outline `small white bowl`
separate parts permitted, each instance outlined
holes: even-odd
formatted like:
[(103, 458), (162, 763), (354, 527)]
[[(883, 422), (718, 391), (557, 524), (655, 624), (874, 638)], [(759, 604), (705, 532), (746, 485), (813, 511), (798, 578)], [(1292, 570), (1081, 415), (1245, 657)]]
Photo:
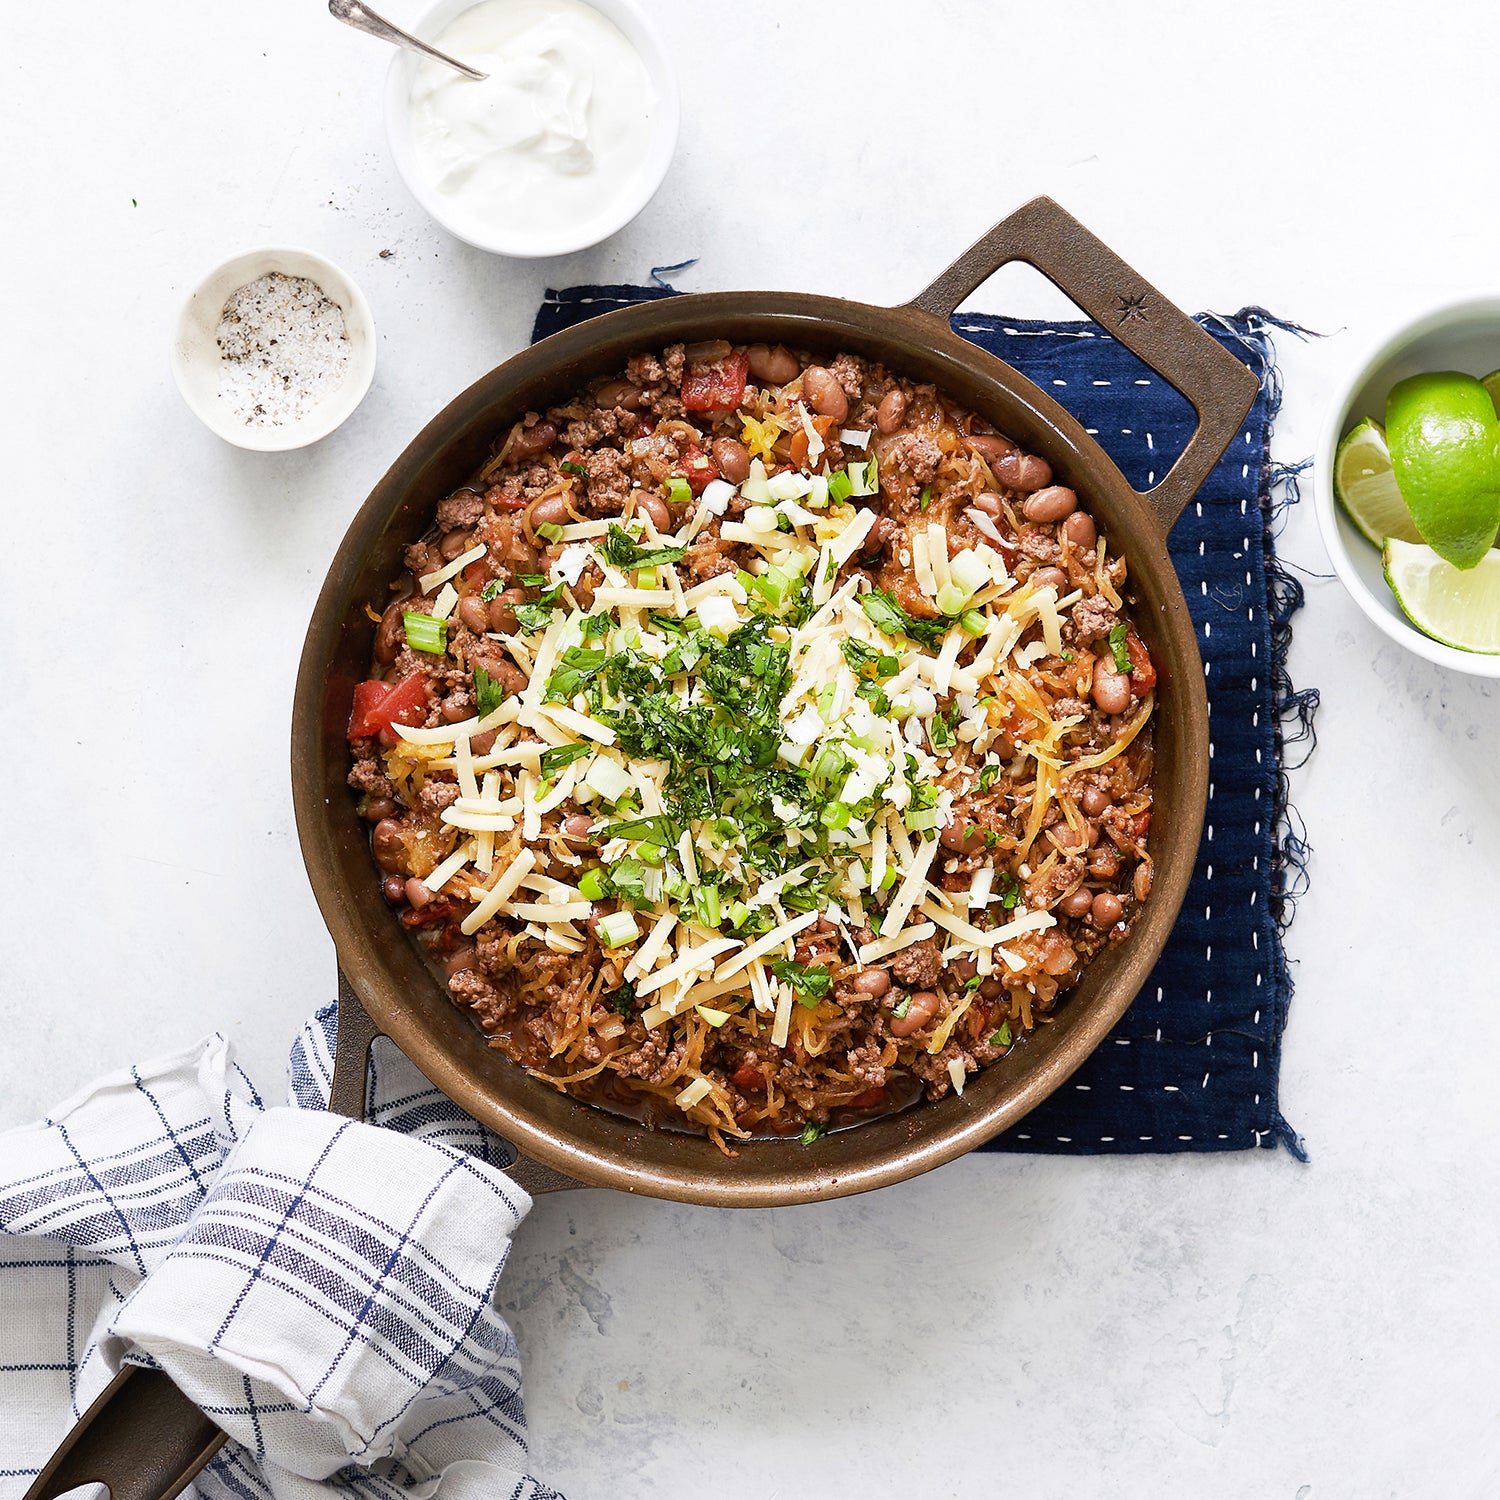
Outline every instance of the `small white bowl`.
[[(395, 165), (408, 190), (425, 212), (457, 238), (481, 250), (514, 258), (545, 258), (570, 254), (598, 244), (629, 224), (655, 195), (671, 164), (679, 132), (680, 106), (675, 71), (655, 28), (634, 0), (583, 0), (616, 26), (639, 54), (658, 96), (654, 135), (634, 192), (621, 198), (614, 213), (583, 228), (561, 224), (552, 240), (524, 242), (507, 238), (500, 230), (488, 236), (456, 220), (449, 203), (424, 174), (411, 133), (409, 99), (421, 59), (405, 49), (398, 49), (388, 70), (385, 97), (386, 130)], [(441, 0), (410, 30), (424, 41), (432, 42), (449, 23), (480, 0)]]
[(1452, 369), (1480, 377), (1500, 367), (1500, 297), (1486, 297), (1443, 305), (1402, 327), (1367, 353), (1335, 396), (1315, 459), (1315, 508), (1322, 537), (1339, 578), (1367, 617), (1398, 645), (1435, 664), (1478, 677), (1500, 678), (1500, 656), (1465, 652), (1426, 636), (1406, 618), (1385, 580), (1380, 552), (1360, 534), (1334, 497), (1332, 482), (1334, 458), (1340, 438), (1365, 416), (1383, 422), (1387, 396), (1394, 385), (1411, 374)]
[[(209, 429), (229, 443), (254, 451), (288, 451), (309, 445), (332, 432), (357, 408), (371, 385), (376, 361), (375, 329), (369, 306), (355, 283), (333, 263), (310, 251), (285, 247), (263, 247), (243, 252), (220, 265), (197, 286), (181, 310), (172, 343), (171, 364), (175, 381), (187, 405)], [(252, 426), (244, 423), (220, 394), (222, 358), (217, 336), (224, 305), (236, 289), (271, 272), (313, 280), (342, 311), (351, 352), (342, 383), (300, 419), (280, 425)]]

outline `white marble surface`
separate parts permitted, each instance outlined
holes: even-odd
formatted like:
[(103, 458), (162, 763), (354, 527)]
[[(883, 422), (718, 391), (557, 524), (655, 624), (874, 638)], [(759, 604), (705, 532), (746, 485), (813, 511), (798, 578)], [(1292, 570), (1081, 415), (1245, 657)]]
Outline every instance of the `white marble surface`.
[[(361, 497), (424, 420), (468, 382), (522, 345), (544, 286), (643, 277), (652, 265), (698, 256), (685, 288), (773, 286), (900, 300), (1006, 209), (1049, 191), (1184, 306), (1230, 309), (1256, 301), (1336, 337), (1280, 344), (1289, 393), (1274, 447), (1285, 460), (1310, 453), (1327, 389), (1356, 351), (1408, 307), (1500, 279), (1491, 82), (1500, 21), (1473, 4), (1199, 6), (1081, 0), (1067, 6), (647, 2), (671, 32), (685, 93), (682, 151), (656, 202), (610, 245), (557, 263), (505, 263), (465, 249), (428, 225), (392, 178), (377, 109), (384, 57), (309, 0), (247, 5), (85, 3), (7, 8), (0, 102), (0, 325), (7, 617), (3, 741), (10, 753), (0, 958), (0, 1124), (25, 1120), (100, 1070), (224, 1028), (258, 1078), (277, 1079), (290, 1035), (332, 988), (332, 951), (303, 878), (288, 802), (287, 716), (302, 625), (329, 557)], [(957, 1495), (1480, 1496), (1500, 1479), (1496, 1131), (1500, 997), (1488, 935), (1496, 903), (1498, 689), (1426, 666), (1382, 640), (1336, 585), (1311, 576), (1291, 659), (1296, 681), (1323, 688), (1319, 752), (1294, 784), (1317, 854), (1290, 943), (1298, 985), (1283, 1069), (1284, 1107), (1313, 1154), (1119, 1160), (974, 1159), (859, 1201), (735, 1215), (580, 1192), (540, 1202), (522, 1233), (505, 1292), (523, 1344), (538, 1466), (571, 1496)], [(339, 260), (365, 287), (381, 334), (375, 389), (343, 431), (304, 454), (249, 456), (222, 445), (192, 420), (168, 382), (165, 341), (179, 301), (210, 264), (250, 243), (302, 242)], [(1053, 313), (1059, 305), (1017, 271), (980, 294), (984, 308)], [(1310, 513), (1288, 520), (1282, 551), (1313, 576), (1326, 569)]]

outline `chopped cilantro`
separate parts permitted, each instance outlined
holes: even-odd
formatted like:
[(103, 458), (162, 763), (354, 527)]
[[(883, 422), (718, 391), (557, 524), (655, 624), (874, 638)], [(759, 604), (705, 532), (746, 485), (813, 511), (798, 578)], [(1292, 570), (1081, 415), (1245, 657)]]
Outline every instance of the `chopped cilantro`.
[(552, 673), (548, 680), (545, 701), (567, 703), (578, 693), (583, 690), (608, 660), (608, 654), (604, 648), (571, 647), (562, 654), (560, 664)]
[(953, 726), (950, 722), (950, 715), (956, 715), (956, 710), (945, 710), (934, 714), (929, 725), (929, 736), (934, 750), (952, 748), (957, 742)]
[(916, 620), (899, 604), (894, 595), (885, 590), (875, 589), (861, 599), (861, 606), (867, 617), (882, 633), (891, 636), (906, 636), (926, 646), (936, 644), (946, 633), (952, 622), (946, 615), (930, 620)]
[(482, 666), (475, 666), (473, 673), (477, 709), (479, 717), (483, 718), (500, 706), (506, 695), (506, 690), (503, 684), (490, 676)]
[(931, 498), (931, 490), (930, 486), (924, 486), (921, 492), (919, 500), (919, 511), (923, 513), (927, 511)]
[(563, 471), (579, 477), (587, 478), (587, 471), (584, 466), (572, 461), (564, 460), (559, 463), (559, 468)]
[(800, 1143), (804, 1146), (808, 1146), (814, 1143), (826, 1133), (828, 1127), (810, 1119), (804, 1126), (800, 1138)]
[(1013, 910), (1019, 904), (1022, 892), (1022, 887), (1018, 879), (1008, 871), (1000, 873), (999, 882), (1000, 904), (1004, 910)]
[(1008, 1020), (1006, 1021), (990, 1036), (989, 1041), (991, 1046), (1007, 1048), (1012, 1045), (1012, 1035)]
[(516, 575), (516, 582), (527, 587), (544, 587), (549, 583), (546, 574), (522, 573)]
[(532, 603), (517, 605), (514, 611), (521, 631), (530, 634), (545, 630), (552, 622), (554, 611), (551, 606)]
[(670, 546), (652, 549), (643, 548), (620, 526), (611, 524), (599, 550), (607, 562), (616, 567), (636, 569), (679, 562), (685, 555), (686, 548)]
[(617, 837), (666, 847), (673, 846), (681, 839), (683, 829), (665, 814), (618, 822), (608, 825), (606, 833), (609, 838)]
[(1117, 624), (1109, 630), (1108, 640), (1113, 656), (1116, 673), (1127, 675), (1132, 672), (1132, 664), (1126, 642), (1127, 628), (1124, 624)]
[(978, 789), (982, 791), (987, 790), (991, 787), (999, 774), (1001, 767), (998, 763), (987, 763), (981, 770), (978, 780)]
[(794, 963), (789, 959), (777, 959), (771, 966), (771, 971), (779, 980), (783, 980), (792, 987), (799, 1005), (804, 1005), (810, 1010), (816, 1010), (818, 1002), (825, 997), (832, 988), (834, 979), (827, 969), (820, 965), (810, 969), (805, 963)]
[(505, 586), (502, 580), (494, 579), (485, 584), (480, 593), (480, 598), (486, 602), (491, 602), (498, 596)]
[(633, 1018), (636, 1009), (635, 988), (633, 982), (625, 981), (607, 997), (607, 1004), (623, 1018), (627, 1020)]
[(594, 747), (584, 741), (552, 747), (543, 752), (539, 759), (540, 771), (542, 779), (548, 779), (561, 769), (572, 762), (592, 753)]
[(586, 640), (596, 639), (607, 637), (614, 627), (614, 619), (605, 612), (584, 618), (581, 623), (582, 636)]

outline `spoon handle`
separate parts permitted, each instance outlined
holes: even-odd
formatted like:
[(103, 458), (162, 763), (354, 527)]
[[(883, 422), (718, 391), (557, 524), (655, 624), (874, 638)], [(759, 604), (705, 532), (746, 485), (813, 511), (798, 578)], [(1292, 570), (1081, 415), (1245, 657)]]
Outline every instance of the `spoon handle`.
[(370, 10), (358, 0), (329, 0), (329, 11), (337, 19), (356, 29), (452, 67), (473, 80), (482, 81), (487, 75), (428, 45)]

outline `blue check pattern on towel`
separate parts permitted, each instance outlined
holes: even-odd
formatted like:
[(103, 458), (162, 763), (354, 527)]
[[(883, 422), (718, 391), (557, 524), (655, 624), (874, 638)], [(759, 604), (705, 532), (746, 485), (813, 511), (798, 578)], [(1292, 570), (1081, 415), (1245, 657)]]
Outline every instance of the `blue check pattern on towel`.
[[(1284, 668), (1292, 615), (1302, 602), (1302, 587), (1277, 565), (1272, 527), (1272, 490), (1284, 479), (1294, 495), (1295, 476), (1272, 467), (1268, 441), (1281, 394), (1268, 329), (1281, 324), (1258, 308), (1230, 317), (1202, 316), (1199, 323), (1261, 377), (1261, 389), (1245, 425), (1170, 536), (1171, 552), (1200, 635), (1211, 717), (1211, 780), (1206, 827), (1194, 878), (1174, 932), (1152, 977), (1108, 1040), (1063, 1087), (1014, 1128), (982, 1149), (1071, 1153), (1206, 1151), (1285, 1145), (1300, 1158), (1303, 1148), (1278, 1107), (1280, 1041), (1292, 989), (1281, 941), (1307, 853), (1284, 795), (1287, 747), (1310, 736), (1316, 691), (1293, 693)], [(1162, 478), (1194, 430), (1191, 406), (1102, 328), (1090, 322), (1052, 324), (961, 312), (952, 322), (957, 332), (1026, 375), (1086, 425), (1136, 488), (1145, 490)], [(623, 306), (676, 294), (668, 286), (582, 286), (548, 294), (535, 322), (534, 339)]]
[(433, 1089), (392, 1045), (380, 1043), (370, 1082), (369, 1125), (323, 1113), (332, 1077), (333, 1007), (313, 1019), (292, 1052), (291, 1107), (268, 1108), (231, 1062), (223, 1038), (101, 1080), (38, 1124), (0, 1135), (0, 1495), (20, 1496), (63, 1435), (125, 1360), (159, 1366), (232, 1437), (193, 1485), (208, 1500), (304, 1500), (335, 1495), (371, 1500), (466, 1500), (551, 1500), (557, 1493), (529, 1477), (518, 1351), (493, 1299), (513, 1234), (531, 1200), (499, 1170), (500, 1144)]

